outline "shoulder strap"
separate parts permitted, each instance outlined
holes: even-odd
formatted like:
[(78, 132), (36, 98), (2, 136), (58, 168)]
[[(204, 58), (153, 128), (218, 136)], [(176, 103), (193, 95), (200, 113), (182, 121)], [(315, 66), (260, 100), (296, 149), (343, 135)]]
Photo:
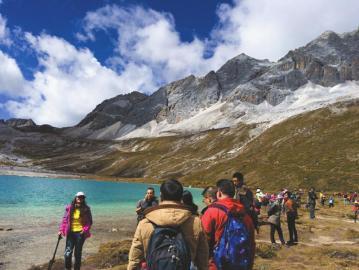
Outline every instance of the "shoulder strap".
[(207, 207), (210, 208), (215, 208), (219, 209), (223, 211), (227, 214), (229, 213), (229, 212), (228, 208), (223, 205), (216, 203), (212, 203), (214, 204), (211, 204)]

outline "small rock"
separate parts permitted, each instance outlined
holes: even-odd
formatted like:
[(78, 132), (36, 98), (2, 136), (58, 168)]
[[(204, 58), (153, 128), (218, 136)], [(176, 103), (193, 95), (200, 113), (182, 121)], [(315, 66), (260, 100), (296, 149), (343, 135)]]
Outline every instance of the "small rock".
[(0, 228), (0, 231), (4, 231), (4, 228)]
[(118, 232), (118, 229), (116, 228), (112, 228), (111, 232)]
[(13, 229), (14, 228), (10, 228), (6, 229), (6, 231), (12, 231)]

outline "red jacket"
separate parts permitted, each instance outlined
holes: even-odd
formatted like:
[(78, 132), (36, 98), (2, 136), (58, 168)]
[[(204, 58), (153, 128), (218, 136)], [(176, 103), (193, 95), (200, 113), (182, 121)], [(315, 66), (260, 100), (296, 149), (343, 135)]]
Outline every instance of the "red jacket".
[[(210, 254), (212, 254), (213, 248), (219, 241), (223, 232), (227, 219), (227, 214), (223, 210), (213, 207), (209, 207), (204, 213), (201, 218), (203, 228), (209, 240)], [(243, 221), (248, 230), (250, 234), (252, 255), (251, 266), (251, 270), (254, 262), (255, 248), (255, 241), (254, 226), (251, 217), (247, 214), (245, 214), (245, 209), (243, 205), (237, 200), (230, 198), (224, 198), (226, 199), (219, 200), (215, 203), (225, 206), (230, 212), (240, 213), (244, 213), (244, 217)], [(214, 261), (210, 261), (210, 270), (215, 270), (216, 268), (213, 262)]]

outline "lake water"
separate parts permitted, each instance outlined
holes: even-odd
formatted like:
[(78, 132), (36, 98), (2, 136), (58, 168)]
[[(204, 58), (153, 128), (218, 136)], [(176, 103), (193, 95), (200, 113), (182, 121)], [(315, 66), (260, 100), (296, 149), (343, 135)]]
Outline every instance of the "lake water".
[[(4, 229), (0, 233), (0, 269), (27, 269), (32, 265), (47, 262), (55, 241), (59, 223), (63, 215), (65, 205), (69, 204), (78, 190), (86, 193), (88, 206), (90, 205), (94, 221), (93, 230), (93, 237), (87, 241), (84, 250), (84, 256), (96, 252), (100, 243), (112, 240), (119, 240), (125, 237), (131, 237), (136, 223), (135, 207), (138, 200), (144, 197), (148, 184), (115, 182), (105, 182), (81, 179), (58, 179), (16, 176), (4, 176), (0, 175), (0, 228)], [(199, 208), (203, 206), (201, 202), (201, 189), (190, 189)], [(61, 241), (58, 256), (63, 256), (60, 251), (63, 247), (65, 241)], [(152, 185), (155, 189), (156, 195), (159, 195), (159, 185)], [(12, 231), (6, 231), (9, 227)]]
[[(17, 176), (0, 176), (0, 216), (2, 220), (28, 217), (47, 220), (55, 217), (59, 218), (64, 210), (64, 206), (72, 200), (77, 191), (83, 191), (87, 196), (86, 200), (91, 207), (93, 214), (95, 220), (97, 216), (134, 216), (134, 210), (137, 201), (143, 197), (149, 184), (114, 182), (104, 182), (92, 180), (84, 180), (40, 178)], [(201, 190), (192, 188), (191, 191), (195, 199), (196, 203), (201, 205)], [(159, 185), (152, 185), (156, 191), (156, 195), (159, 195)]]

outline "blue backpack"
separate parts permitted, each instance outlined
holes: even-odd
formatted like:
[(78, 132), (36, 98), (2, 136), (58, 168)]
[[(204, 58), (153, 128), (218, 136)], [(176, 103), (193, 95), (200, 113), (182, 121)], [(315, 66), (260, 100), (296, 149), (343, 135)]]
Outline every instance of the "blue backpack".
[(213, 204), (209, 207), (214, 207), (222, 210), (226, 213), (228, 217), (226, 222), (225, 227), (218, 244), (215, 247), (213, 253), (214, 260), (218, 270), (245, 270), (250, 269), (251, 265), (250, 235), (249, 231), (243, 222), (243, 215), (232, 213), (228, 210), (225, 206), (217, 204)]

